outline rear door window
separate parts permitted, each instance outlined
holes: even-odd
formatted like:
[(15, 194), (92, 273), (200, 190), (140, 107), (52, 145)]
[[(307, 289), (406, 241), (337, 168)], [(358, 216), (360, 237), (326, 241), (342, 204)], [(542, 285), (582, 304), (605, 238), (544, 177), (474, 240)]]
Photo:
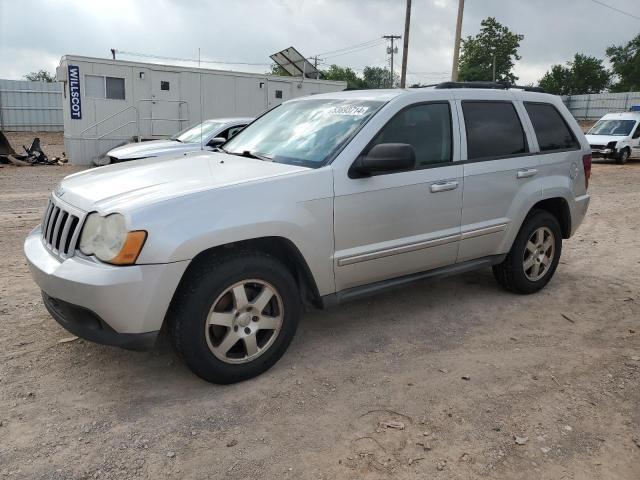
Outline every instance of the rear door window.
[(512, 102), (498, 101), (462, 101), (467, 140), (467, 156), (469, 160), (488, 160), (496, 158), (502, 158), (522, 154), (528, 152), (526, 137), (518, 115)]
[(525, 102), (524, 104), (533, 126), (541, 152), (547, 152), (557, 150), (578, 149), (579, 145), (575, 137), (560, 114), (554, 106), (550, 104)]

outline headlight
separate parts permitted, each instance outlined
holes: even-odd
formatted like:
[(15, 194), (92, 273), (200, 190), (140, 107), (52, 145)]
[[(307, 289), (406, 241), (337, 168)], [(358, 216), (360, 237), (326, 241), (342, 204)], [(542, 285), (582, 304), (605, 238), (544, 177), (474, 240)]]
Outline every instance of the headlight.
[(94, 255), (99, 259), (105, 262), (120, 265), (131, 265), (135, 262), (145, 242), (147, 233), (143, 231), (137, 231), (127, 232), (124, 216), (116, 213), (104, 217), (95, 212), (88, 215), (84, 224), (80, 239), (80, 251), (86, 255)]
[(611, 141), (605, 146), (610, 149), (615, 150), (617, 145), (617, 141)]

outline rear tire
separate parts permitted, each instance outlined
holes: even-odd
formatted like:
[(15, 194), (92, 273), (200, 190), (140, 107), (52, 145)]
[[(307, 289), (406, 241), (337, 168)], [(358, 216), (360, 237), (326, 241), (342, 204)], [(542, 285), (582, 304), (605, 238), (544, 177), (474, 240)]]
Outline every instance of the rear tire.
[(500, 264), (493, 266), (493, 274), (499, 284), (509, 291), (521, 294), (530, 294), (539, 291), (550, 281), (554, 274), (560, 258), (562, 245), (562, 233), (556, 217), (544, 210), (535, 210), (527, 218), (523, 224), (507, 256)]
[(616, 163), (620, 165), (626, 164), (630, 156), (630, 149), (626, 146), (619, 154), (616, 159)]
[(297, 284), (288, 269), (276, 259), (264, 253), (244, 251), (213, 258), (198, 265), (190, 272), (176, 294), (169, 313), (169, 331), (175, 350), (195, 374), (207, 381), (220, 384), (234, 383), (254, 377), (264, 372), (276, 363), (284, 353), (294, 336), (301, 313), (301, 304)]

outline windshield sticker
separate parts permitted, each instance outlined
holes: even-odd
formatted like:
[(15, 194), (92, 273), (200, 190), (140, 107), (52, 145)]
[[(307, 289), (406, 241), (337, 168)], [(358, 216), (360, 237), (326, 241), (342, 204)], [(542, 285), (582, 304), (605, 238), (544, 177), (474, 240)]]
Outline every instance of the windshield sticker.
[(330, 108), (327, 112), (330, 115), (339, 115), (360, 116), (364, 115), (367, 111), (368, 107), (364, 106), (348, 105), (343, 106), (339, 106)]

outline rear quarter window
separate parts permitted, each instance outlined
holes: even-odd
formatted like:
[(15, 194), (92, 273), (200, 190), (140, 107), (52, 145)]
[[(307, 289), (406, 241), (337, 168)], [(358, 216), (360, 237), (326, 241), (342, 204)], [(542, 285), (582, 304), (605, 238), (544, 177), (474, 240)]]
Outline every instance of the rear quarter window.
[(579, 144), (573, 133), (566, 123), (562, 116), (554, 106), (550, 104), (525, 102), (524, 105), (531, 121), (536, 135), (539, 147), (542, 152), (548, 152), (558, 150), (579, 149)]
[(462, 106), (467, 138), (467, 156), (469, 160), (488, 160), (496, 158), (503, 158), (529, 152), (524, 131), (518, 115), (512, 102), (504, 101), (463, 101)]

